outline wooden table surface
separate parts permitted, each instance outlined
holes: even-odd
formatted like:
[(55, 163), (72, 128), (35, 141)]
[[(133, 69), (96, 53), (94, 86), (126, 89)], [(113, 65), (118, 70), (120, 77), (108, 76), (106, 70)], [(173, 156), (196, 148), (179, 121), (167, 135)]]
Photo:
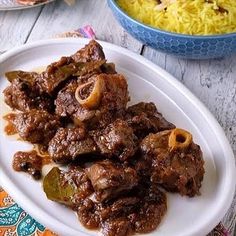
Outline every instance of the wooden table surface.
[[(56, 34), (75, 29), (88, 24), (92, 26), (96, 33), (98, 39), (106, 41), (122, 46), (142, 55), (166, 70), (178, 79), (196, 95), (210, 110), (222, 126), (233, 148), (234, 154), (236, 154), (236, 55), (224, 59), (197, 61), (198, 60), (182, 60), (156, 51), (143, 45), (125, 32), (114, 19), (107, 5), (105, 0), (77, 0), (75, 4), (71, 7), (61, 0), (43, 6), (25, 10), (0, 12), (0, 54), (16, 46), (42, 39), (53, 38)], [(223, 220), (224, 225), (229, 229), (231, 235), (235, 235), (234, 232), (236, 217), (236, 197), (231, 208)]]

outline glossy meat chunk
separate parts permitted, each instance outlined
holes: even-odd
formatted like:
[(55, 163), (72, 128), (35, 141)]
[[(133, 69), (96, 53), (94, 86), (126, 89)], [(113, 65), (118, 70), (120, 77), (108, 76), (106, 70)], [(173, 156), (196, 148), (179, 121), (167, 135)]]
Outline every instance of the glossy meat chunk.
[(118, 217), (123, 216), (127, 216), (137, 210), (140, 202), (140, 198), (137, 196), (133, 196), (136, 194), (134, 194), (130, 196), (121, 196), (118, 198), (116, 198), (111, 201), (100, 204), (99, 208), (99, 212), (100, 218), (103, 222), (109, 219), (117, 218)]
[[(151, 181), (157, 184), (161, 184), (166, 190), (174, 192), (178, 192), (182, 195), (187, 195), (191, 197), (195, 196), (196, 194), (200, 194), (199, 189), (200, 189), (204, 174), (204, 161), (202, 156), (202, 152), (199, 146), (192, 141), (185, 147), (180, 147), (175, 149), (171, 149), (170, 144), (170, 134), (176, 130), (171, 130), (169, 131), (165, 131), (155, 134), (150, 134), (142, 141), (141, 145), (141, 149), (143, 153), (145, 159), (151, 159), (152, 164), (152, 168)], [(184, 143), (183, 137), (180, 137), (179, 139), (180, 145)], [(177, 136), (175, 141), (178, 141)]]
[(110, 124), (104, 129), (92, 132), (92, 135), (102, 154), (108, 157), (118, 157), (121, 161), (125, 161), (133, 157), (136, 151), (138, 146), (137, 143), (137, 138), (134, 134), (132, 128), (130, 128), (126, 122), (120, 119), (116, 119), (113, 123)]
[(141, 103), (136, 104), (132, 106), (128, 107), (126, 117), (128, 124), (133, 128), (134, 132), (139, 138), (143, 138), (148, 134), (152, 132), (155, 133), (160, 131), (167, 130), (175, 128), (175, 126), (164, 118), (161, 113), (159, 113), (154, 103), (150, 102), (150, 103), (139, 102)]
[[(150, 185), (147, 183), (143, 186), (139, 185), (129, 196), (123, 197), (116, 199), (111, 203), (109, 202), (102, 206), (99, 211), (100, 217), (106, 223), (102, 226), (110, 225), (109, 230), (110, 235), (116, 235), (116, 227), (117, 219), (121, 218), (128, 223), (129, 230), (120, 235), (127, 235), (132, 232), (139, 233), (147, 233), (152, 231), (156, 229), (160, 223), (165, 214), (167, 210), (167, 199), (165, 193), (159, 190), (156, 185)], [(114, 226), (112, 228), (112, 222), (114, 222)]]
[(59, 62), (54, 63), (51, 65), (47, 67), (46, 71), (42, 72), (37, 78), (37, 85), (40, 89), (41, 91), (49, 94), (53, 94), (54, 91), (62, 84), (72, 76), (84, 76), (88, 74), (93, 75), (91, 74), (101, 73), (100, 66), (104, 64), (105, 60), (101, 61), (87, 62), (70, 62), (71, 58), (62, 57)]
[(77, 117), (80, 117), (81, 122), (77, 122), (80, 123), (83, 121), (86, 121), (92, 119), (95, 115), (95, 113), (92, 109), (92, 111), (84, 109), (75, 98), (75, 92), (79, 84), (77, 80), (73, 80), (59, 92), (55, 101), (56, 109), (56, 114), (57, 114), (63, 117), (71, 117), (75, 122)]
[(78, 82), (77, 80), (73, 80), (70, 82), (59, 92), (55, 101), (56, 108), (55, 113), (63, 117), (69, 117), (76, 113), (80, 108), (80, 106), (78, 102), (75, 98), (75, 92), (78, 86)]
[(122, 195), (106, 202), (99, 203), (95, 202), (90, 199), (86, 199), (83, 203), (78, 209), (77, 213), (80, 220), (85, 227), (92, 229), (97, 229), (101, 228), (103, 235), (115, 236), (119, 235), (122, 236), (126, 236), (130, 235), (134, 233), (148, 233), (157, 228), (166, 212), (167, 208), (167, 202), (166, 195), (157, 188), (157, 186), (151, 186), (147, 185), (140, 188), (140, 186), (132, 192), (125, 196)]
[(118, 110), (126, 108), (127, 102), (129, 101), (128, 86), (127, 82), (124, 76), (120, 74), (109, 74), (111, 75), (106, 74), (102, 74), (98, 76), (104, 81), (104, 88), (102, 92), (101, 106), (105, 107), (109, 110), (115, 111)]
[(131, 189), (138, 184), (138, 179), (137, 174), (135, 170), (129, 167), (125, 167), (117, 163), (111, 161), (105, 160), (104, 161), (98, 162), (91, 165), (90, 167), (86, 168), (86, 173), (92, 184), (96, 194), (96, 199), (101, 202), (118, 196), (118, 195)]
[(99, 67), (105, 63), (105, 56), (103, 52), (102, 48), (96, 41), (92, 40), (85, 47), (81, 49), (70, 57), (63, 57), (58, 61), (53, 63), (47, 67), (46, 71), (40, 74), (37, 80), (39, 88), (43, 91), (52, 94), (57, 87), (62, 83), (72, 76), (82, 76), (93, 72), (94, 71), (100, 71)]
[(89, 180), (83, 170), (79, 167), (73, 167), (67, 171), (63, 171), (56, 167), (53, 167), (50, 171), (45, 177), (43, 181), (43, 189), (47, 196), (47, 198), (53, 201), (59, 202), (72, 208), (76, 208), (83, 203), (84, 198), (85, 199), (93, 193), (93, 189)]
[[(101, 46), (97, 42), (92, 40), (90, 43), (73, 55), (69, 57), (63, 57), (59, 60), (50, 64), (46, 69), (46, 70), (41, 73), (18, 71), (12, 71), (5, 74), (7, 78), (12, 84), (6, 92), (7, 97), (6, 100), (9, 105), (14, 108), (25, 111), (24, 110), (21, 103), (17, 107), (17, 98), (22, 100), (22, 92), (25, 96), (24, 100), (27, 99), (28, 109), (37, 108), (37, 107), (32, 105), (32, 101), (29, 100), (35, 97), (39, 99), (39, 94), (43, 95), (47, 94), (47, 96), (55, 94), (63, 83), (65, 83), (72, 76), (87, 76), (89, 73), (90, 75), (103, 72), (100, 68), (105, 62), (105, 57)], [(17, 95), (13, 93), (16, 88), (19, 90)], [(15, 106), (11, 106), (11, 104)]]
[(91, 61), (104, 60), (105, 58), (105, 57), (102, 46), (97, 42), (95, 40), (91, 40), (85, 47), (81, 49), (73, 55), (72, 54), (72, 59), (76, 62), (86, 62)]
[(60, 122), (57, 116), (49, 114), (48, 112), (41, 110), (43, 111), (37, 110), (30, 110), (30, 111), (19, 113), (17, 113), (13, 121), (13, 123), (19, 135), (23, 140), (28, 141), (32, 143), (47, 145), (56, 132), (57, 128), (60, 126)]
[(15, 153), (13, 159), (13, 163), (12, 165), (14, 170), (16, 171), (20, 171), (29, 173), (33, 178), (37, 180), (41, 178), (42, 161), (42, 157), (38, 155), (36, 151), (27, 152), (23, 152), (19, 151), (20, 152)]
[(80, 221), (83, 225), (84, 226), (89, 229), (98, 229), (100, 226), (100, 216), (98, 210), (98, 204), (93, 201), (89, 198), (88, 198), (84, 200), (82, 204), (80, 204), (77, 210), (77, 214)]
[(68, 163), (82, 155), (88, 154), (92, 154), (97, 152), (97, 148), (95, 142), (88, 136), (87, 135), (85, 129), (81, 127), (82, 128), (79, 127), (75, 128), (60, 128), (56, 133), (49, 143), (48, 151), (53, 160), (58, 163)]
[(150, 171), (152, 167), (152, 159), (148, 158), (144, 159), (142, 155), (138, 152), (134, 159), (134, 167), (142, 182), (149, 182), (151, 173)]
[[(42, 110), (53, 111), (54, 110), (54, 106), (53, 101), (47, 94), (44, 94), (40, 95), (39, 91), (34, 83), (27, 80), (19, 79), (18, 77), (15, 79), (11, 78), (11, 85), (10, 85), (3, 91), (4, 95), (5, 103), (11, 107), (13, 109), (14, 109), (22, 111), (28, 111), (32, 109), (38, 109)], [(24, 78), (25, 72), (22, 72), (18, 71), (17, 74), (20, 74), (22, 78), (23, 76)], [(34, 79), (35, 75), (35, 73), (30, 73), (28, 74), (32, 74), (32, 79)], [(16, 73), (17, 72), (14, 72), (14, 77)]]
[(112, 235), (110, 236), (122, 235), (126, 236), (131, 230), (131, 224), (128, 218), (124, 217), (135, 208), (136, 208), (138, 203), (139, 203), (139, 199), (135, 197), (121, 197), (121, 199), (117, 199), (112, 202), (105, 203), (105, 204), (95, 202), (88, 198), (78, 207), (77, 211), (78, 217), (81, 222), (86, 228), (93, 229), (99, 229), (101, 226), (103, 235)]
[(142, 192), (139, 197), (140, 197), (140, 201), (138, 207), (138, 209), (133, 214), (129, 215), (129, 218), (133, 226), (135, 232), (138, 233), (148, 233), (156, 229), (160, 223), (165, 214), (167, 210), (167, 199), (165, 193), (159, 190), (157, 186), (156, 185), (152, 185), (150, 186), (146, 185), (141, 191)]
[[(127, 84), (126, 80), (122, 75), (114, 74), (109, 75), (105, 74), (102, 74), (91, 77), (86, 83), (100, 80), (104, 84), (103, 89), (99, 90), (100, 96), (100, 101), (95, 108), (88, 108), (79, 103), (75, 96), (76, 90), (82, 84), (78, 81), (72, 81), (58, 93), (58, 95), (55, 101), (56, 109), (57, 114), (63, 117), (70, 117), (77, 124), (84, 122), (87, 126), (91, 128), (104, 127), (111, 122), (124, 110), (129, 99), (128, 95)], [(82, 95), (87, 97), (91, 94), (86, 95)]]
[(129, 221), (126, 217), (121, 217), (114, 219), (110, 219), (104, 222), (102, 226), (102, 232), (104, 236), (128, 236), (132, 232), (131, 225)]

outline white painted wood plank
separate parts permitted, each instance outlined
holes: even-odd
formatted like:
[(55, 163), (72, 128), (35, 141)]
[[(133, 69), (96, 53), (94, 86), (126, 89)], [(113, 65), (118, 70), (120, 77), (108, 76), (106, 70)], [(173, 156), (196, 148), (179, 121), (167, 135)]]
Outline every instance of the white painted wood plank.
[[(217, 119), (223, 128), (236, 156), (236, 55), (222, 59), (197, 61), (199, 60), (185, 60), (176, 58), (154, 50), (146, 46), (143, 52), (144, 56), (163, 68), (183, 83), (187, 87), (204, 103)], [(236, 195), (232, 206), (223, 220), (224, 225), (229, 229), (232, 236), (236, 234), (233, 233), (234, 231), (236, 219)]]
[(35, 8), (23, 10), (9, 11), (1, 11), (0, 14), (0, 53), (12, 48), (12, 47), (17, 46), (23, 44), (26, 40), (33, 26), (41, 11), (41, 7), (35, 7)]
[(105, 1), (99, 0), (78, 0), (72, 7), (68, 6), (62, 1), (57, 1), (49, 6), (45, 6), (30, 36), (28, 41), (34, 41), (39, 39), (43, 39), (52, 37), (59, 33), (67, 31), (76, 29), (82, 26), (91, 25), (95, 31), (98, 39), (114, 43), (130, 49), (134, 51), (139, 53), (143, 45), (134, 39), (125, 32), (116, 21), (113, 16)]

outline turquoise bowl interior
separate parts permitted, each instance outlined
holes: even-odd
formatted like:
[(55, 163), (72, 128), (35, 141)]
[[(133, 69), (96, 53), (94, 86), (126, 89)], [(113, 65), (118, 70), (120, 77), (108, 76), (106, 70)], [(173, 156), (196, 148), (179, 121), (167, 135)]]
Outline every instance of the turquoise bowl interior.
[(116, 0), (108, 0), (108, 4), (117, 20), (125, 30), (129, 33), (135, 38), (147, 45), (155, 49), (181, 58), (194, 59), (206, 59), (219, 58), (227, 56), (236, 53), (236, 33), (226, 34), (220, 35), (198, 36), (194, 36), (190, 35), (173, 33), (166, 31), (157, 29), (144, 24), (132, 18), (128, 15), (117, 5)]

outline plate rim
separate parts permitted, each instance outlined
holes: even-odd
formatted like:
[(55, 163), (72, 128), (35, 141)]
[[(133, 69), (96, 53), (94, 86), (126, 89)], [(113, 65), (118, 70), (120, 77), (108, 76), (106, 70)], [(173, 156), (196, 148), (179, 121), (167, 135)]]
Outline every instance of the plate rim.
[[(215, 133), (219, 143), (221, 144), (221, 148), (227, 159), (225, 168), (228, 172), (224, 173), (225, 180), (224, 187), (224, 195), (221, 200), (221, 207), (217, 206), (218, 211), (210, 218), (209, 222), (205, 223), (199, 231), (204, 234), (209, 233), (222, 219), (228, 210), (233, 200), (236, 185), (234, 180), (236, 177), (236, 171), (234, 154), (227, 138), (226, 137), (222, 127), (221, 127), (216, 119), (204, 104), (187, 88), (173, 76), (159, 66), (140, 55), (122, 47), (104, 41), (96, 40), (106, 49), (115, 51), (125, 55), (141, 63), (145, 66), (152, 69), (155, 73), (160, 74), (172, 85), (190, 101), (201, 113), (204, 118), (211, 127), (211, 130)], [(40, 208), (28, 197), (21, 192), (16, 185), (11, 182), (11, 180), (4, 171), (4, 170), (0, 165), (0, 182), (2, 186), (16, 201), (25, 210), (35, 219), (40, 223), (52, 230), (57, 231), (56, 226), (59, 222), (60, 225), (62, 222), (53, 218), (47, 213), (46, 213)], [(49, 45), (71, 43), (83, 45), (88, 43), (90, 39), (80, 38), (60, 38), (54, 39), (41, 40), (18, 46), (0, 55), (0, 64), (18, 53), (38, 47)], [(77, 235), (78, 231), (71, 228), (63, 223), (63, 225), (65, 235)], [(44, 216), (50, 217), (50, 220), (43, 220)], [(80, 232), (81, 235), (91, 235), (83, 232)], [(30, 204), (34, 206), (34, 210), (30, 208)], [(199, 235), (194, 232), (194, 235)]]
[(0, 4), (0, 11), (8, 11), (21, 10), (28, 9), (36, 7), (42, 6), (44, 5), (52, 2), (56, 0), (46, 0), (45, 2), (37, 3), (39, 4), (29, 5), (25, 5), (21, 4), (13, 6), (6, 7), (2, 7)]

